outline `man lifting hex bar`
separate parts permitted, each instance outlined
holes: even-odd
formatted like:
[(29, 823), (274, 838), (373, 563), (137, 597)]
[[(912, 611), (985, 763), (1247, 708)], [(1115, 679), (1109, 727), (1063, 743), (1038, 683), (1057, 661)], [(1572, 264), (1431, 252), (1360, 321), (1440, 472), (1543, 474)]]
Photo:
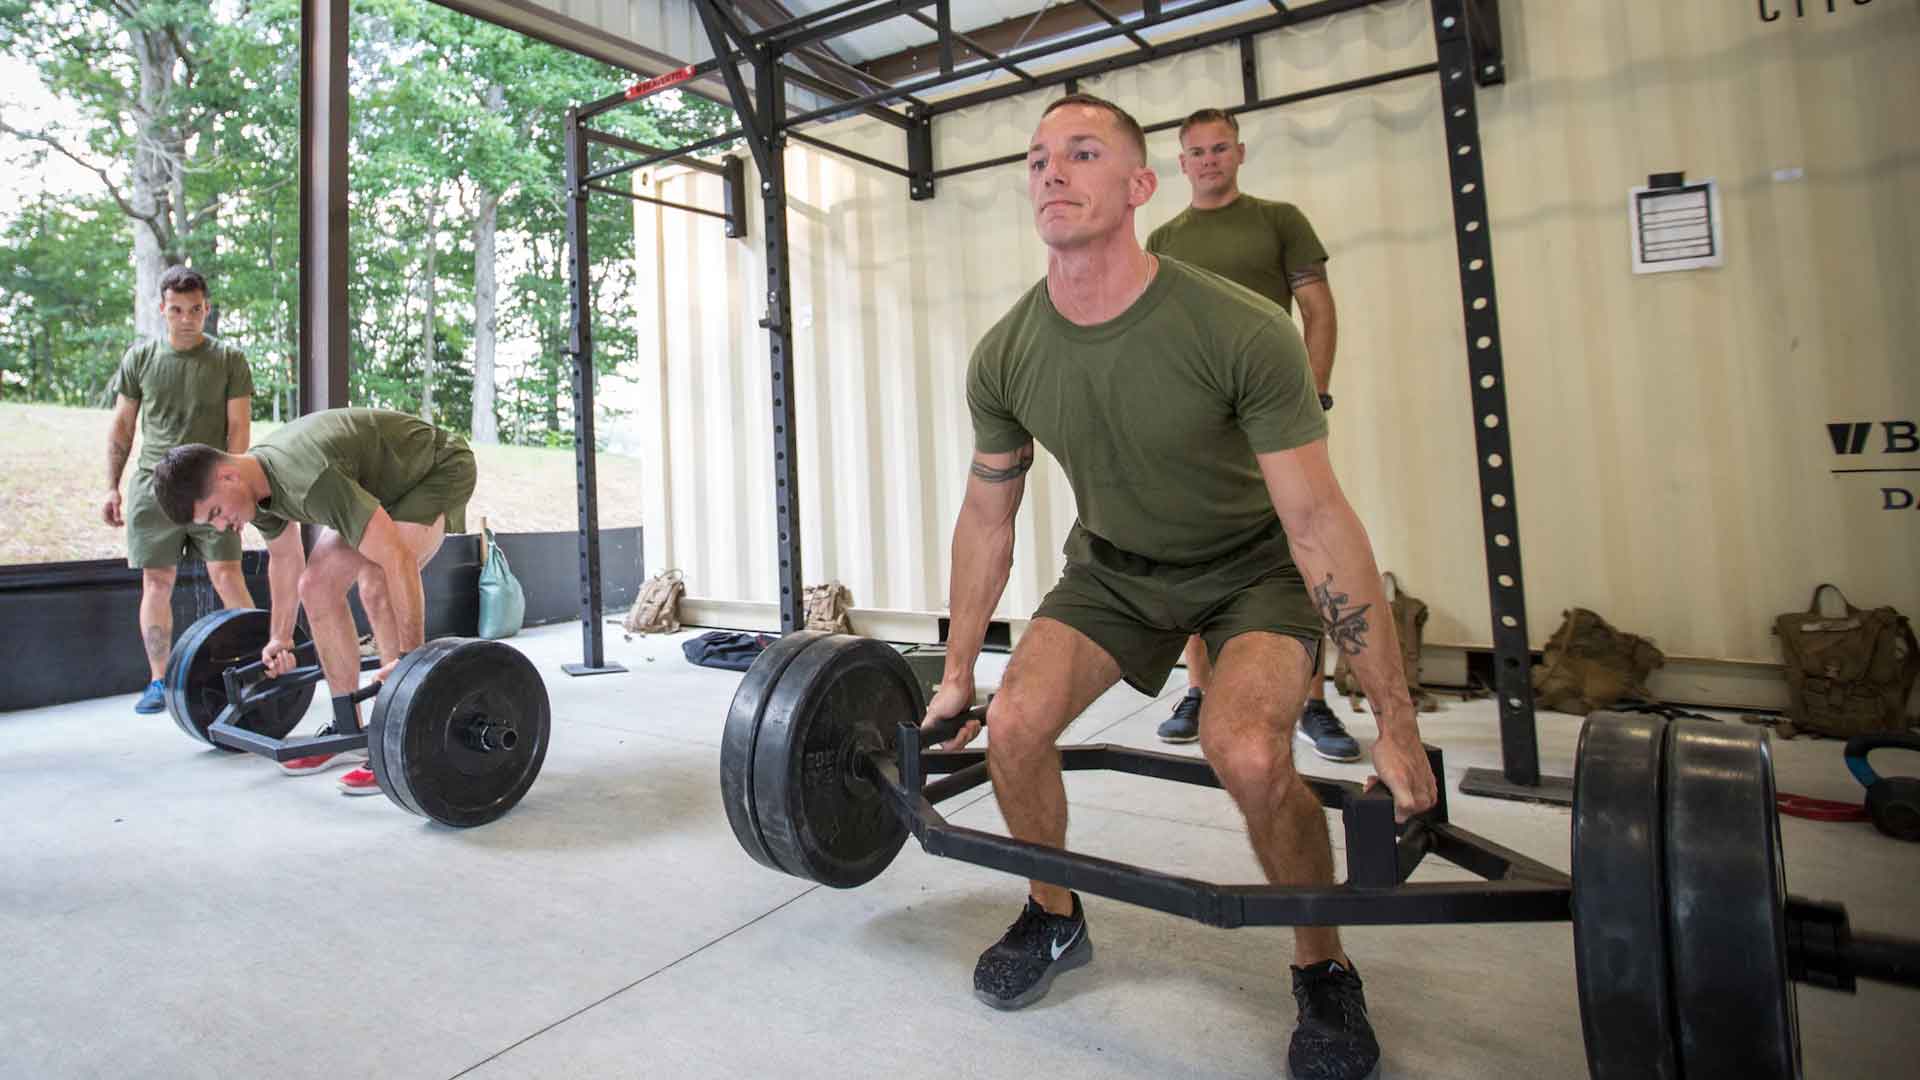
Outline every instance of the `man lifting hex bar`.
[[(1321, 805), (1293, 768), (1291, 741), (1324, 622), (1379, 710), (1373, 765), (1404, 819), (1433, 805), (1437, 796), (1390, 622), (1369, 540), (1333, 475), (1326, 452), (1326, 423), (1299, 334), (1276, 305), (1199, 270), (1145, 253), (1134, 234), (1134, 213), (1156, 190), (1138, 123), (1102, 99), (1074, 94), (1047, 107), (1026, 155), (1036, 227), (1049, 252), (1048, 274), (976, 346), (967, 378), (976, 452), (954, 535), (947, 666), (924, 723), (960, 716), (973, 702), (975, 661), (1011, 568), (1016, 513), (1037, 440), (1059, 459), (1074, 490), (1078, 519), (1067, 543), (1067, 568), (1017, 647), (989, 712), (988, 760), (996, 798), (1014, 838), (1062, 848), (1068, 816), (1056, 738), (1085, 707), (1121, 678), (1148, 694), (1158, 693), (1189, 634), (1199, 633), (1216, 663), (1215, 684), (1200, 713), (1200, 742), (1209, 762), (1246, 817), (1255, 854), (1275, 884), (1331, 884), (1334, 866)], [(1359, 979), (1334, 927), (1296, 927), (1294, 985), (1300, 1013), (1288, 1059), (1294, 1077), (1359, 1078), (1373, 1073), (1379, 1058)], [(1059, 971), (1087, 962), (1092, 951), (1078, 895), (1036, 880), (1021, 916), (975, 966), (975, 994), (996, 1008), (1020, 1008), (1041, 996)], [(981, 730), (971, 721), (946, 747), (961, 747)]]

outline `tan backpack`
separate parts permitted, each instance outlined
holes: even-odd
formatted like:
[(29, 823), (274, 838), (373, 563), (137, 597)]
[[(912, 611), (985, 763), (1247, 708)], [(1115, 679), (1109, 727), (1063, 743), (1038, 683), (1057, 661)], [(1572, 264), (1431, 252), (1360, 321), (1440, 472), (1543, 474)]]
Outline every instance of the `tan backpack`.
[(1565, 612), (1565, 619), (1545, 648), (1543, 661), (1532, 673), (1538, 707), (1584, 716), (1594, 710), (1606, 708), (1626, 699), (1649, 700), (1653, 697), (1645, 683), (1651, 672), (1664, 664), (1665, 657), (1649, 638), (1617, 630), (1592, 610), (1577, 608)]
[[(1432, 695), (1424, 690), (1420, 682), (1421, 651), (1424, 628), (1429, 616), (1428, 606), (1424, 602), (1401, 590), (1394, 574), (1389, 572), (1382, 575), (1382, 584), (1388, 598), (1401, 650), (1404, 675), (1412, 699), (1420, 712), (1435, 712), (1438, 707)], [(1337, 653), (1333, 679), (1336, 689), (1347, 696), (1352, 707), (1359, 711), (1364, 694), (1345, 654)]]
[[(1807, 611), (1780, 614), (1773, 626), (1782, 643), (1791, 699), (1791, 714), (1797, 728), (1843, 737), (1877, 732), (1905, 730), (1911, 724), (1904, 707), (1920, 672), (1920, 649), (1907, 619), (1890, 606), (1865, 610), (1853, 607), (1836, 586), (1827, 584), (1817, 587)], [(1822, 605), (1823, 594), (1831, 590), (1831, 602)]]
[(678, 605), (685, 592), (684, 575), (679, 569), (669, 569), (645, 581), (634, 604), (623, 621), (623, 628), (629, 633), (675, 633), (681, 629), (678, 613)]
[(853, 600), (850, 589), (835, 580), (824, 584), (805, 587), (803, 595), (804, 629), (839, 634), (853, 633), (849, 613)]

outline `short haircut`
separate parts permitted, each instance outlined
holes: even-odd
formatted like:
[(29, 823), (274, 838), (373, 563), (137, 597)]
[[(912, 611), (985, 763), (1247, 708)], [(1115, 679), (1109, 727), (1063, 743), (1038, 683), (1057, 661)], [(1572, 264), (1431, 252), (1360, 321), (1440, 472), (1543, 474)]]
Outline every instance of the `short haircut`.
[(194, 504), (209, 493), (213, 485), (214, 471), (227, 457), (222, 451), (205, 444), (193, 443), (178, 446), (168, 451), (155, 466), (152, 473), (152, 488), (156, 501), (165, 515), (178, 526), (193, 523)]
[(1178, 130), (1178, 137), (1184, 147), (1185, 134), (1193, 127), (1208, 123), (1224, 123), (1232, 130), (1237, 138), (1239, 131), (1237, 119), (1229, 113), (1219, 108), (1203, 108), (1188, 115), (1182, 122)]
[(175, 265), (167, 269), (160, 278), (159, 289), (163, 302), (168, 292), (188, 293), (199, 292), (204, 296), (209, 294), (207, 283), (203, 275), (196, 270), (183, 265)]
[(1043, 111), (1042, 118), (1061, 108), (1071, 106), (1085, 106), (1103, 110), (1114, 116), (1138, 153), (1143, 164), (1147, 161), (1145, 132), (1133, 116), (1117, 105), (1105, 99), (1093, 95), (1076, 93), (1055, 100)]

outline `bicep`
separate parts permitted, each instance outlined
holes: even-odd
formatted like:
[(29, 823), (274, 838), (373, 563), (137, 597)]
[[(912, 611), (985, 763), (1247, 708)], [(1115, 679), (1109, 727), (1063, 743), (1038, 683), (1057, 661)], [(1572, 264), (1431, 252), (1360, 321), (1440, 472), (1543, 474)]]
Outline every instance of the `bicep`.
[(134, 428), (139, 406), (139, 401), (122, 393), (116, 395), (115, 406), (112, 415), (112, 422), (115, 428), (131, 433)]
[(238, 449), (245, 449), (250, 441), (251, 397), (238, 397), (227, 400), (227, 428), (230, 453), (234, 448), (236, 433), (243, 437), (238, 440)]
[(1334, 297), (1324, 272), (1325, 263), (1317, 263), (1319, 274), (1304, 272), (1289, 275), (1289, 282), (1303, 318), (1310, 321), (1319, 317), (1332, 315), (1334, 311)]
[(1257, 454), (1256, 458), (1276, 512), (1291, 537), (1295, 537), (1322, 507), (1336, 503), (1343, 497), (1331, 467), (1325, 437), (1291, 449)]
[(1011, 522), (1023, 498), (1027, 472), (1032, 468), (1034, 457), (1033, 443), (1029, 441), (1021, 446), (1006, 452), (975, 451), (970, 469), (962, 514), (988, 524)]

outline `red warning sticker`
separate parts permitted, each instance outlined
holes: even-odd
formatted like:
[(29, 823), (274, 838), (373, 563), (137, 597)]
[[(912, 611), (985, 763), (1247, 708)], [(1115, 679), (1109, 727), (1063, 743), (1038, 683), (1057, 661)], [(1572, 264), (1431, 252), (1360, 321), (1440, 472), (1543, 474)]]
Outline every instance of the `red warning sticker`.
[(662, 90), (691, 78), (694, 73), (694, 65), (688, 65), (632, 85), (625, 92), (625, 99), (630, 101)]

